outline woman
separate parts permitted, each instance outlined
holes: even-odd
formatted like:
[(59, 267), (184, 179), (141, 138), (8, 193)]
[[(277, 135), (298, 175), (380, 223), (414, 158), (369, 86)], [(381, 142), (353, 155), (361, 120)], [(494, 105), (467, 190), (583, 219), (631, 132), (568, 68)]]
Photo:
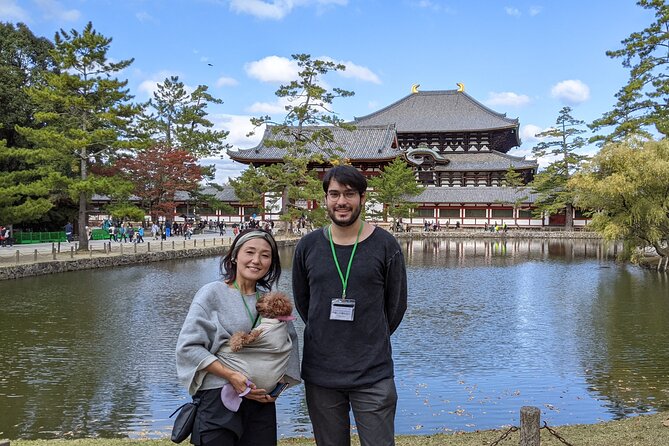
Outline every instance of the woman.
[[(176, 350), (177, 370), (180, 382), (187, 388), (190, 394), (201, 399), (191, 436), (191, 443), (204, 446), (215, 445), (276, 445), (277, 441), (275, 399), (267, 394), (273, 389), (261, 389), (249, 382), (244, 374), (224, 366), (217, 358), (215, 354), (234, 332), (249, 331), (258, 323), (256, 302), (262, 293), (270, 290), (278, 282), (281, 272), (279, 257), (275, 240), (268, 232), (258, 229), (242, 231), (233, 242), (228, 253), (222, 259), (220, 268), (223, 280), (210, 283), (204, 286), (196, 293), (178, 338)], [(239, 394), (243, 393), (249, 386), (252, 390), (246, 394), (238, 410), (234, 412), (225, 407), (221, 399), (221, 390), (226, 383), (230, 383)], [(293, 343), (293, 349), (286, 374), (287, 378), (300, 379), (296, 332), (291, 323), (290, 332)]]

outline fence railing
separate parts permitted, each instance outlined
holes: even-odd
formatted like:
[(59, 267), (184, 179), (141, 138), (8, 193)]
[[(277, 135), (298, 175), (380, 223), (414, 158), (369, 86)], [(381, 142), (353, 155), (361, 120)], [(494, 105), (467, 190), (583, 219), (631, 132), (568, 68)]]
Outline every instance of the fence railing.
[(0, 266), (17, 265), (41, 262), (70, 260), (106, 256), (116, 256), (130, 254), (138, 254), (155, 252), (194, 249), (221, 246), (228, 246), (232, 243), (233, 237), (216, 237), (184, 240), (180, 238), (174, 238), (166, 240), (152, 240), (141, 243), (98, 241), (89, 241), (89, 247), (88, 251), (78, 250), (78, 243), (56, 242), (33, 249), (23, 246), (19, 249), (9, 247), (0, 249)]

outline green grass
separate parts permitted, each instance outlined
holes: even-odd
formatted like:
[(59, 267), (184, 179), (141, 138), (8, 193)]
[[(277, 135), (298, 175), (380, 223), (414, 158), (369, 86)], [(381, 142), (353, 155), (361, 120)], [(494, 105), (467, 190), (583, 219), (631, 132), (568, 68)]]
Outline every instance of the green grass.
[[(658, 446), (669, 445), (669, 412), (647, 415), (592, 425), (571, 425), (552, 427), (557, 433), (573, 446)], [(498, 439), (506, 430), (490, 430), (467, 433), (460, 433), (417, 436), (398, 436), (396, 440), (397, 446), (487, 446)], [(73, 440), (12, 440), (10, 446), (38, 446), (49, 445), (72, 446), (168, 446), (174, 444), (167, 439), (153, 440), (105, 439), (77, 439)], [(302, 446), (314, 446), (314, 439), (300, 438), (280, 440), (279, 445)], [(564, 445), (544, 428), (541, 432), (541, 445)], [(509, 445), (519, 445), (520, 432), (513, 432), (505, 440), (500, 442), (500, 446)], [(360, 445), (355, 436), (353, 444)], [(189, 445), (187, 441), (182, 445)]]

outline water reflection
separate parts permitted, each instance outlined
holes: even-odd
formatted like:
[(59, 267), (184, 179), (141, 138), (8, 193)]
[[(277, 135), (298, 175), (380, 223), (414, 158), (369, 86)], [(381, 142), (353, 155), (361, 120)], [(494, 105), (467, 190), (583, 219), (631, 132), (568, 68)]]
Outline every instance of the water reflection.
[[(434, 239), (402, 242), (408, 265), (410, 303), (406, 318), (393, 338), (399, 398), (397, 429), (398, 433), (431, 433), (440, 431), (480, 429), (518, 423), (518, 407), (528, 404), (542, 407), (542, 418), (553, 424), (587, 423), (650, 410), (669, 409), (669, 285), (665, 276), (614, 263), (615, 247), (591, 241), (510, 240), (506, 241)], [(0, 282), (0, 403), (0, 438), (41, 438), (95, 436), (165, 437), (171, 425), (167, 417), (188, 395), (175, 383), (174, 354), (175, 339), (194, 293), (201, 285), (218, 277), (218, 258), (207, 258), (47, 276)], [(302, 387), (287, 391), (278, 402), (280, 434), (286, 436), (311, 435)], [(282, 252), (284, 275), (279, 288), (290, 291), (290, 248)]]

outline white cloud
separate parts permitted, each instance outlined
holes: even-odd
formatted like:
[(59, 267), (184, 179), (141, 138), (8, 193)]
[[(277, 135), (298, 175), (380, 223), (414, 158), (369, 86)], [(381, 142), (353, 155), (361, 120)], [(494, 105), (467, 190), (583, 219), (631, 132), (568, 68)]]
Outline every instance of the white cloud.
[(551, 88), (551, 96), (558, 99), (562, 102), (571, 105), (580, 104), (590, 99), (590, 89), (586, 84), (579, 80), (566, 80), (558, 83)]
[(506, 14), (512, 16), (517, 17), (521, 16), (521, 14), (520, 10), (514, 7), (510, 7), (506, 6), (505, 9)]
[(10, 22), (30, 22), (31, 18), (27, 11), (20, 7), (15, 0), (0, 0), (0, 20)]
[(534, 145), (539, 142), (546, 138), (539, 138), (534, 135), (542, 132), (547, 129), (542, 129), (541, 127), (531, 124), (527, 124), (525, 125), (521, 125), (520, 131), (520, 135), (523, 145), (528, 144)]
[[(233, 146), (232, 150), (243, 148), (248, 148), (255, 147), (260, 141), (264, 131), (263, 127), (256, 129), (254, 135), (250, 137), (245, 136), (254, 129), (250, 121), (250, 116), (241, 115), (219, 114), (213, 114), (209, 116), (214, 125), (215, 130), (225, 130), (230, 132), (225, 142)], [(215, 181), (220, 184), (226, 183), (230, 177), (237, 177), (247, 166), (233, 161), (226, 155), (221, 158), (202, 159), (201, 164), (206, 165), (214, 164), (216, 166)]]
[(511, 92), (490, 92), (487, 100), (485, 101), (486, 105), (493, 106), (506, 106), (521, 107), (526, 105), (531, 102), (530, 98), (526, 95), (519, 94)]
[(247, 111), (253, 113), (276, 115), (277, 114), (286, 114), (286, 107), (289, 103), (288, 98), (283, 98), (278, 98), (275, 102), (271, 103), (267, 102), (254, 102), (251, 106), (247, 108)]
[(353, 78), (368, 82), (371, 82), (377, 84), (381, 84), (381, 81), (377, 75), (367, 67), (361, 66), (356, 64), (351, 61), (338, 61), (326, 56), (317, 58), (324, 61), (330, 61), (339, 64), (345, 65), (346, 69), (342, 71), (337, 72), (339, 75), (345, 78)]
[[(179, 76), (175, 72), (162, 71), (141, 82), (137, 88), (140, 93), (145, 93), (147, 98), (153, 98), (153, 94), (157, 89), (157, 85), (160, 83), (164, 83), (165, 79), (166, 79), (172, 76)], [(192, 93), (195, 89), (192, 87), (184, 84), (184, 88), (188, 93)], [(184, 82), (180, 78), (179, 81)]]
[(422, 9), (427, 9), (436, 12), (443, 12), (451, 14), (456, 12), (455, 10), (447, 6), (442, 5), (441, 3), (435, 2), (428, 0), (420, 0), (412, 4), (415, 6)]
[(283, 57), (275, 56), (269, 56), (257, 61), (247, 63), (245, 66), (246, 73), (251, 77), (259, 80), (262, 82), (290, 82), (298, 77), (299, 68), (296, 62)]
[(250, 120), (252, 116), (244, 115), (218, 114), (212, 114), (208, 117), (214, 124), (214, 128), (218, 130), (225, 130), (229, 132), (226, 142), (230, 144), (235, 148), (248, 148), (256, 146), (260, 141), (265, 128), (260, 128), (255, 131), (255, 135), (249, 137), (245, 135), (254, 130)]
[(539, 15), (542, 9), (540, 6), (531, 6), (529, 10), (529, 11), (530, 16), (534, 16)]
[(345, 6), (349, 0), (271, 0), (267, 1), (259, 0), (230, 0), (230, 8), (233, 12), (248, 14), (256, 17), (260, 19), (281, 20), (295, 8), (297, 7), (314, 5), (318, 7), (320, 13), (326, 6), (334, 5)]
[(35, 3), (41, 11), (44, 18), (48, 20), (71, 22), (79, 19), (81, 15), (80, 11), (73, 9), (66, 10), (59, 1), (53, 0), (34, 0)]
[(218, 78), (215, 84), (217, 87), (234, 86), (238, 85), (238, 82), (234, 78), (228, 77), (223, 76), (223, 77)]
[(144, 11), (143, 11), (136, 13), (135, 16), (139, 22), (146, 23), (144, 22), (158, 23), (157, 19), (150, 14)]

